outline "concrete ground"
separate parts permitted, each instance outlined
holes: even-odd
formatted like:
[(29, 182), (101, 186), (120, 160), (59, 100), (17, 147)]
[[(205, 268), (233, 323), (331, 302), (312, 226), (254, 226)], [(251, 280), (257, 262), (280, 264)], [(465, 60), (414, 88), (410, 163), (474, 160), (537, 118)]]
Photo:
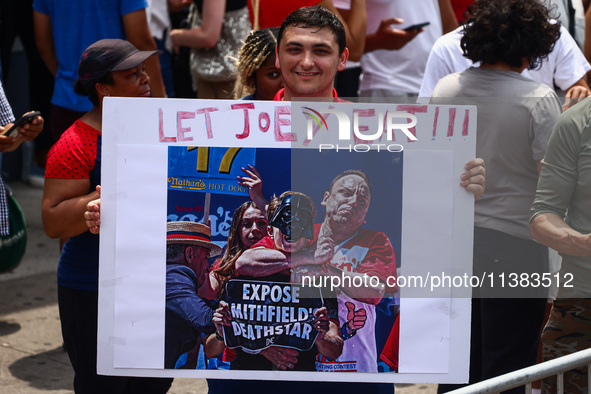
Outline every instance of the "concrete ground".
[[(42, 190), (19, 182), (9, 183), (26, 215), (28, 231), (28, 244), (26, 253), (20, 265), (12, 272), (0, 274), (0, 392), (4, 394), (60, 394), (73, 393), (72, 386), (73, 374), (67, 355), (62, 347), (62, 343), (57, 301), (56, 269), (59, 256), (59, 241), (47, 238), (43, 231), (40, 214)], [(204, 379), (176, 379), (168, 393), (175, 394), (207, 394), (207, 385)], [(396, 392), (402, 394), (431, 394), (436, 392), (436, 385), (428, 384), (396, 385)]]

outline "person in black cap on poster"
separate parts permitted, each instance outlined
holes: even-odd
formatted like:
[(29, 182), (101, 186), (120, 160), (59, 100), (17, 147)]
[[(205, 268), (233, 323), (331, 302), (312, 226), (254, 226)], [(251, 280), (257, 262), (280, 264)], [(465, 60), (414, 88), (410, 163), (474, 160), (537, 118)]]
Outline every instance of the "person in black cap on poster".
[(166, 393), (173, 379), (101, 376), (97, 374), (97, 334), (99, 237), (89, 232), (84, 217), (87, 203), (98, 198), (100, 193), (94, 190), (100, 183), (102, 112), (102, 99), (107, 96), (134, 97), (151, 97), (150, 80), (145, 71), (144, 61), (160, 51), (140, 51), (127, 41), (116, 39), (99, 40), (87, 48), (80, 59), (77, 79), (74, 88), (78, 93), (88, 96), (94, 107), (72, 125), (52, 148), (48, 155), (42, 204), (42, 216), (45, 233), (52, 238), (69, 238), (63, 248), (58, 267), (58, 300), (63, 340), (75, 373), (74, 386), (75, 393)]

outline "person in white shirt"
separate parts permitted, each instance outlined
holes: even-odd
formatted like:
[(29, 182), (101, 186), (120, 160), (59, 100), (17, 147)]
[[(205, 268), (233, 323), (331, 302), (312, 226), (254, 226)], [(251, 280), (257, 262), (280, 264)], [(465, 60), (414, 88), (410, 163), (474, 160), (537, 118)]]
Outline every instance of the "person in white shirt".
[[(363, 56), (360, 63), (363, 70), (360, 81), (359, 92), (361, 97), (417, 96), (429, 52), (436, 39), (446, 32), (453, 30), (458, 25), (449, 0), (424, 0), (419, 7), (409, 2), (401, 0), (366, 0), (367, 16), (367, 32)], [(333, 0), (335, 6), (341, 14), (346, 15), (350, 8), (350, 0)], [(428, 26), (404, 31), (408, 27), (429, 21)]]
[[(542, 62), (540, 68), (533, 70), (525, 70), (522, 75), (542, 83), (556, 90), (563, 90), (567, 99), (565, 106), (567, 107), (578, 101), (569, 99), (581, 98), (589, 96), (591, 92), (583, 77), (590, 70), (591, 66), (566, 29), (561, 27), (560, 36), (551, 53)], [(419, 97), (426, 98), (431, 96), (434, 88), (440, 79), (449, 74), (464, 71), (475, 64), (463, 55), (460, 43), (464, 28), (460, 27), (439, 38), (434, 44), (426, 64), (425, 73), (421, 86)]]

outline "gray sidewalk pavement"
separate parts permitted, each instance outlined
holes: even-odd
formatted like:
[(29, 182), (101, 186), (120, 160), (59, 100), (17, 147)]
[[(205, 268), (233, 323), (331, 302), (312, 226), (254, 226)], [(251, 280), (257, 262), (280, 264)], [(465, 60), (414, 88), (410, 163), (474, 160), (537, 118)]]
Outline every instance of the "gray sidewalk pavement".
[[(27, 250), (21, 264), (12, 272), (0, 274), (0, 394), (58, 394), (73, 393), (72, 387), (73, 373), (68, 357), (63, 349), (57, 302), (56, 268), (59, 257), (59, 242), (48, 238), (44, 233), (41, 220), (41, 204), (42, 190), (20, 182), (9, 183), (26, 215), (28, 234)], [(207, 385), (204, 379), (175, 379), (169, 394), (207, 394)], [(397, 385), (396, 392), (400, 394), (431, 394), (436, 392), (436, 385), (428, 384)]]

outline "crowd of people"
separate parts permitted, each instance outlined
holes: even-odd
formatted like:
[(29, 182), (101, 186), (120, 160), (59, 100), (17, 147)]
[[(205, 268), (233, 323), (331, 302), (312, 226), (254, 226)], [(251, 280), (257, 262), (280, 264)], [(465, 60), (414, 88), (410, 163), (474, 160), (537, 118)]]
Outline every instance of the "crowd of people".
[[(469, 384), (535, 364), (541, 340), (545, 361), (589, 346), (589, 267), (589, 210), (586, 205), (586, 134), (591, 116), (587, 74), (591, 69), (591, 6), (582, 0), (544, 2), (540, 0), (425, 0), (420, 6), (403, 0), (301, 0), (274, 2), (267, 0), (116, 0), (69, 3), (52, 0), (33, 0), (32, 15), (39, 54), (55, 79), (50, 112), (21, 127), (18, 137), (0, 136), (0, 151), (8, 151), (40, 134), (44, 121), (55, 142), (46, 158), (42, 214), (46, 235), (64, 242), (58, 269), (58, 298), (64, 344), (75, 372), (75, 393), (167, 393), (172, 379), (103, 376), (96, 374), (102, 117), (103, 97), (194, 97), (212, 99), (278, 100), (356, 97), (369, 99), (394, 98), (439, 104), (470, 104), (478, 107), (476, 156), (458, 182), (475, 198), (474, 272), (548, 273), (548, 245), (563, 255), (562, 271), (575, 274), (574, 289), (559, 289), (544, 331), (547, 297), (485, 296), (473, 299)], [(165, 368), (194, 367), (200, 348), (207, 357), (228, 360), (231, 369), (329, 371), (336, 363), (358, 372), (377, 372), (377, 359), (397, 364), (397, 322), (382, 350), (375, 346), (376, 306), (398, 290), (387, 286), (385, 278), (396, 275), (396, 255), (387, 234), (362, 228), (372, 199), (371, 181), (363, 171), (351, 169), (335, 176), (321, 200), (327, 211), (321, 223), (314, 224), (316, 209), (310, 196), (289, 190), (268, 202), (262, 194), (262, 178), (252, 166), (238, 182), (249, 189), (251, 200), (236, 208), (224, 250), (212, 242), (208, 223), (171, 222), (167, 224)], [(232, 326), (224, 286), (232, 279), (296, 282), (304, 274), (315, 276), (375, 276), (375, 286), (342, 288), (313, 314), (313, 326), (318, 333), (313, 348), (304, 352), (273, 345), (254, 353), (225, 347), (224, 326)], [(312, 386), (305, 382), (209, 380), (210, 392), (279, 390), (298, 393)], [(332, 392), (394, 392), (393, 384), (314, 382), (314, 387)], [(565, 392), (578, 393), (586, 386), (584, 369), (565, 374)], [(0, 122), (6, 129), (14, 119), (6, 101), (0, 100)], [(4, 224), (3, 187), (0, 180), (0, 224)], [(545, 392), (555, 392), (555, 382), (547, 378), (542, 387)], [(440, 384), (440, 393), (453, 387)]]
[[(397, 291), (386, 286), (386, 278), (396, 274), (396, 261), (390, 239), (383, 233), (362, 229), (371, 199), (370, 179), (363, 172), (352, 170), (338, 175), (327, 190), (322, 205), (328, 207), (324, 224), (313, 225), (315, 208), (307, 196), (288, 191), (268, 204), (262, 195), (261, 179), (255, 168), (249, 167), (239, 183), (248, 187), (253, 201), (239, 207), (233, 219), (226, 251), (213, 265), (208, 277), (202, 276), (206, 256), (201, 256), (201, 266), (193, 270), (194, 274), (183, 292), (178, 291), (179, 283), (167, 283), (167, 315), (178, 304), (194, 305), (194, 309), (182, 308), (188, 315), (184, 316), (185, 330), (177, 328), (166, 331), (167, 342), (189, 344), (175, 348), (188, 353), (180, 365), (190, 365), (191, 347), (202, 347), (206, 355), (213, 356), (225, 351), (231, 369), (329, 370), (332, 365), (345, 365), (352, 371), (376, 372), (381, 349), (377, 349), (375, 334), (376, 314), (375, 307), (385, 295)], [(337, 298), (325, 297), (326, 306), (316, 311), (314, 326), (319, 333), (313, 349), (305, 352), (274, 346), (268, 347), (255, 354), (239, 350), (234, 353), (224, 348), (224, 333), (220, 326), (230, 323), (231, 319), (223, 300), (226, 282), (235, 278), (262, 278), (279, 282), (297, 278), (303, 269), (308, 275), (325, 271), (326, 275), (345, 275), (353, 277), (369, 274), (378, 278), (376, 287), (361, 289), (353, 286), (339, 289)], [(253, 98), (260, 96), (262, 78), (250, 61), (262, 66), (273, 55), (276, 62), (269, 71), (280, 76), (284, 87), (272, 93), (275, 100), (290, 100), (296, 97), (337, 97), (333, 82), (336, 72), (343, 69), (347, 61), (346, 30), (336, 15), (321, 7), (300, 8), (286, 17), (280, 29), (262, 29), (249, 34), (239, 55), (240, 88), (249, 87)], [(308, 383), (257, 382), (245, 381), (210, 380), (210, 392), (226, 392), (233, 388), (257, 390), (262, 388), (301, 391)], [(479, 197), (484, 186), (484, 170), (480, 158), (468, 163), (462, 185)], [(213, 334), (208, 320), (191, 318), (188, 311), (203, 309), (204, 299), (222, 299), (213, 319), (218, 327)], [(345, 392), (360, 391), (392, 391), (392, 384), (373, 384), (332, 383), (326, 388)], [(98, 233), (100, 229), (100, 199), (87, 204), (85, 216), (91, 232)], [(186, 253), (174, 262), (195, 267), (196, 252)], [(316, 74), (315, 67), (321, 68), (319, 78), (300, 78), (300, 74)], [(192, 341), (182, 341), (181, 332), (194, 334)], [(397, 360), (396, 352), (387, 352), (390, 360)], [(338, 257), (333, 264), (329, 263), (336, 252), (338, 244)], [(295, 221), (301, 225), (300, 231), (293, 230)], [(332, 307), (328, 300), (339, 301)], [(392, 336), (397, 336), (397, 330), (393, 329)], [(351, 264), (357, 258), (360, 264)]]
[[(447, 0), (429, 0), (418, 8), (401, 1), (359, 0), (294, 0), (277, 3), (267, 0), (192, 1), (188, 0), (115, 0), (69, 6), (50, 0), (29, 0), (30, 9), (20, 3), (18, 9), (4, 4), (0, 14), (3, 29), (2, 48), (9, 48), (17, 33), (25, 45), (31, 78), (30, 93), (31, 106), (41, 110), (47, 121), (46, 132), (42, 133), (36, 144), (36, 166), (44, 168), (47, 150), (71, 124), (91, 108), (90, 101), (73, 92), (79, 56), (91, 43), (103, 38), (125, 38), (141, 50), (161, 50), (159, 56), (148, 60), (146, 64), (154, 97), (203, 98), (237, 98), (242, 71), (236, 60), (250, 29), (277, 28), (290, 12), (302, 6), (319, 5), (338, 15), (344, 26), (349, 54), (347, 66), (338, 73), (334, 86), (341, 97), (391, 97), (414, 96), (429, 97), (437, 81), (446, 74), (461, 71), (472, 64), (463, 56), (459, 43), (462, 27), (457, 25), (469, 16), (468, 7), (473, 1)], [(554, 10), (550, 17), (558, 19), (562, 25), (560, 38), (555, 48), (539, 70), (526, 70), (523, 74), (546, 84), (568, 98), (586, 97), (589, 93), (585, 75), (590, 68), (584, 53), (586, 0), (549, 0), (548, 5)], [(2, 63), (5, 74), (9, 72), (10, 50), (3, 50)], [(18, 15), (27, 28), (16, 27), (14, 21)], [(591, 54), (591, 49), (587, 49), (587, 59)]]

